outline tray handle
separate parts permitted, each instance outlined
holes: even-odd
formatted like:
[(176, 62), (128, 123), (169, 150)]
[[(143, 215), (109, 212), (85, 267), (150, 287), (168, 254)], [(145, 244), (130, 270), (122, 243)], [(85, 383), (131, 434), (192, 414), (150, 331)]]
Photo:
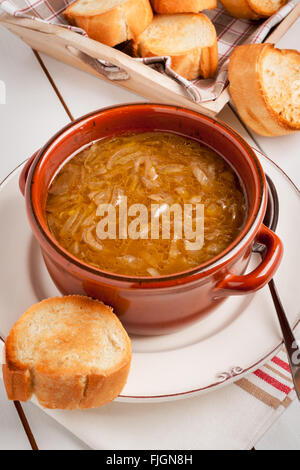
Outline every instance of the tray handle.
[(87, 54), (74, 47), (75, 46), (65, 45), (68, 52), (85, 63), (87, 65), (91, 67), (98, 73), (105, 76), (107, 78), (112, 81), (122, 81), (129, 80), (130, 77), (127, 71), (119, 67), (104, 60), (94, 58)]

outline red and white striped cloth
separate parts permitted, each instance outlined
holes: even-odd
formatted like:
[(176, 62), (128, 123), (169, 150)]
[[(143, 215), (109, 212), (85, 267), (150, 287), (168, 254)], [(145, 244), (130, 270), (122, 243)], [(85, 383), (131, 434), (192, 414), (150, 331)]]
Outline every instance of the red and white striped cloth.
[[(220, 6), (213, 10), (208, 10), (205, 12), (215, 25), (218, 37), (219, 59), (219, 64), (218, 71), (215, 78), (207, 80), (198, 79), (191, 82), (180, 76), (171, 69), (171, 61), (169, 57), (163, 57), (138, 59), (162, 72), (167, 74), (183, 85), (192, 100), (198, 103), (214, 100), (219, 97), (227, 82), (228, 66), (228, 58), (235, 47), (240, 44), (249, 43), (262, 43), (272, 28), (281, 22), (292, 10), (299, 2), (300, 0), (290, 0), (283, 8), (270, 18), (264, 21), (254, 21), (239, 19), (235, 19)], [(62, 11), (75, 0), (0, 0), (0, 6), (6, 12), (14, 16), (34, 18), (38, 21), (43, 21), (58, 24), (65, 28), (68, 28), (82, 34), (86, 34), (81, 29), (67, 25), (62, 15)]]
[(283, 348), (273, 359), (264, 365), (264, 366), (238, 381), (234, 384), (241, 388), (269, 407), (273, 408), (275, 410), (282, 410), (288, 407), (291, 403), (295, 396), (294, 388), (287, 357), (285, 350)]

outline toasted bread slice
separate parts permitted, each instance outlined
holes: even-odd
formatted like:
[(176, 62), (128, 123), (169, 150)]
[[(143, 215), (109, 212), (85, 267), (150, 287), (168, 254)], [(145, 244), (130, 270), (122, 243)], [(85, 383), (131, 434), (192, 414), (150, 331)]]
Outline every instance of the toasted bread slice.
[(293, 50), (284, 50), (276, 49), (272, 44), (255, 44), (238, 46), (231, 56), (229, 67), (230, 93), (233, 101), (243, 121), (258, 134), (266, 136), (275, 136), (287, 134), (300, 129), (300, 52)]
[(113, 46), (134, 38), (143, 32), (151, 22), (153, 17), (153, 13), (149, 0), (79, 0), (71, 4), (62, 14), (68, 22), (85, 30), (89, 37), (109, 46)]
[(268, 17), (273, 15), (289, 1), (287, 0), (248, 0), (249, 5), (252, 10), (260, 16), (263, 17)]
[(160, 14), (190, 13), (197, 13), (202, 11), (206, 9), (213, 9), (217, 7), (217, 0), (151, 0), (154, 11)]
[(170, 56), (172, 61), (172, 69), (180, 75), (190, 80), (200, 77), (206, 78), (210, 78), (214, 76), (218, 65), (218, 59), (217, 38), (216, 31), (214, 26), (207, 16), (201, 14), (194, 14), (157, 15), (149, 26), (137, 39), (133, 44), (133, 49), (136, 56), (143, 57)]
[(248, 19), (259, 19), (263, 17), (267, 17), (271, 16), (287, 3), (288, 0), (220, 0), (226, 10), (233, 16), (237, 18)]
[(101, 406), (117, 397), (126, 383), (131, 361), (131, 344), (128, 336), (117, 317), (113, 314), (112, 309), (99, 302), (86, 297), (76, 296), (70, 296), (47, 299), (29, 308), (13, 327), (6, 341), (5, 348), (5, 362), (3, 366), (3, 376), (9, 400), (28, 401), (34, 393), (40, 404), (46, 408), (73, 409), (93, 408)]

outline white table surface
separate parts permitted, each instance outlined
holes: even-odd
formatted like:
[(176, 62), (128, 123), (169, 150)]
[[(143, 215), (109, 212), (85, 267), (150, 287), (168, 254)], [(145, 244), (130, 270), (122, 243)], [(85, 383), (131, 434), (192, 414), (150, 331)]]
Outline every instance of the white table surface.
[[(70, 121), (69, 117), (40, 64), (31, 49), (4, 28), (0, 27), (0, 80), (4, 81), (6, 86), (6, 104), (0, 104), (0, 181), (20, 163), (26, 159), (60, 128)], [(142, 97), (67, 66), (42, 54), (41, 59), (74, 118), (101, 107), (128, 102), (145, 101)], [(226, 106), (219, 116), (238, 131), (253, 145), (258, 147), (286, 172), (295, 183), (300, 187), (300, 133), (290, 136), (270, 139), (251, 134), (241, 123), (230, 106)], [(86, 450), (86, 446), (46, 414), (31, 403), (26, 403), (23, 408), (39, 448), (45, 450), (65, 449), (72, 450)], [(256, 445), (256, 450), (300, 449), (300, 404), (295, 401)], [(0, 450), (11, 449), (30, 449), (30, 445), (17, 415), (14, 405), (7, 401), (3, 385), (0, 380)], [(299, 48), (299, 37), (300, 19), (277, 45), (287, 48)]]

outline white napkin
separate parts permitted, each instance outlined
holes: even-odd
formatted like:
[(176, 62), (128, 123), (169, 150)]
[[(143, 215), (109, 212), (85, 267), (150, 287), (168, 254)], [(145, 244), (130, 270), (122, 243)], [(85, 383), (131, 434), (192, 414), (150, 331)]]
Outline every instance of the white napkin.
[[(44, 410), (51, 416), (93, 449), (104, 450), (147, 450), (151, 449), (164, 450), (247, 450), (253, 447), (285, 409), (282, 405), (276, 411), (233, 383), (216, 392), (193, 398), (157, 404), (130, 404), (114, 402), (96, 410), (78, 411), (56, 411)], [(291, 391), (290, 398), (294, 398), (295, 394)]]
[[(247, 450), (252, 448), (287, 407), (295, 397), (295, 395), (288, 370), (286, 353), (282, 350), (265, 366), (232, 384), (217, 391), (196, 397), (154, 404), (129, 403), (113, 402), (101, 408), (81, 411), (43, 410), (93, 449), (102, 450), (200, 450)], [(0, 357), (2, 357), (3, 344), (0, 340)], [(300, 333), (300, 324), (295, 332)], [(34, 397), (33, 402), (39, 406)]]

